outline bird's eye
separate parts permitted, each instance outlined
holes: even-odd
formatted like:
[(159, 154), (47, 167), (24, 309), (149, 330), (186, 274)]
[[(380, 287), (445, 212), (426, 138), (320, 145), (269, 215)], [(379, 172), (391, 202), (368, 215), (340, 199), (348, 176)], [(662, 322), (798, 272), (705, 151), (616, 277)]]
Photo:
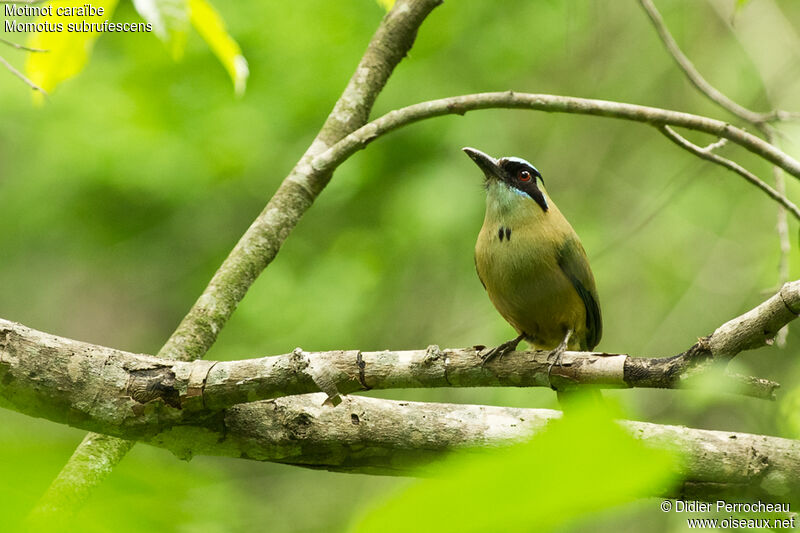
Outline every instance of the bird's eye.
[(527, 182), (531, 180), (531, 175), (528, 171), (524, 170), (523, 170), (519, 172), (518, 177), (519, 181)]

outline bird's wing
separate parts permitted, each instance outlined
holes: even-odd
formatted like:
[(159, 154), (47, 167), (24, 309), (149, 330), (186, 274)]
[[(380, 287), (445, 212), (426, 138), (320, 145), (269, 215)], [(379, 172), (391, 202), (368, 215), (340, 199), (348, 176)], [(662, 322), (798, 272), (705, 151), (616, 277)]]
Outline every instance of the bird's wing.
[(586, 312), (586, 324), (587, 332), (585, 349), (592, 350), (600, 341), (602, 334), (602, 320), (594, 278), (589, 266), (585, 251), (578, 238), (566, 239), (559, 252), (558, 263), (563, 272), (573, 285), (584, 304)]
[(482, 278), (480, 271), (479, 267), (478, 269), (477, 255), (474, 255), (474, 259), (475, 267), (478, 277), (484, 289), (486, 290), (486, 285)]

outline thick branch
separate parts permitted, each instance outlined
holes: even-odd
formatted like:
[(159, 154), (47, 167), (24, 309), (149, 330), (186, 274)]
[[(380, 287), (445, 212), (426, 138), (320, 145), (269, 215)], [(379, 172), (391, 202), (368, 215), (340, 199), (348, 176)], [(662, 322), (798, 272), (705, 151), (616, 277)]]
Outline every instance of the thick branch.
[[(465, 446), (496, 446), (528, 437), (560, 414), (550, 410), (403, 402), (348, 396), (334, 409), (327, 404), (325, 394), (318, 393), (238, 405), (205, 417), (195, 417), (191, 425), (185, 423), (145, 433), (130, 425), (107, 427), (117, 437), (134, 438), (169, 449), (184, 459), (196, 454), (217, 455), (267, 461), (340, 471), (398, 475), (413, 474), (446, 451)], [(632, 422), (623, 422), (633, 435), (655, 447), (684, 450), (688, 459), (678, 472), (685, 480), (680, 492), (664, 496), (705, 499), (740, 497), (782, 499), (797, 496), (800, 489), (800, 443), (780, 438)], [(142, 416), (169, 408), (160, 401), (144, 405)], [(71, 423), (81, 426), (87, 421), (81, 413), (69, 419)], [(104, 467), (109, 463), (88, 456), (87, 463)], [(48, 387), (49, 383), (42, 379), (41, 387)], [(77, 364), (73, 372), (81, 372)]]
[[(558, 414), (552, 411), (464, 405), (422, 404), (346, 396), (336, 408), (330, 408), (327, 394), (302, 395), (244, 404), (215, 412), (204, 405), (234, 393), (236, 400), (259, 396), (264, 386), (258, 379), (231, 387), (233, 381), (261, 371), (268, 366), (288, 365), (298, 375), (293, 383), (339, 383), (337, 372), (348, 373), (322, 361), (333, 354), (309, 356), (298, 352), (286, 357), (240, 362), (246, 366), (236, 369), (236, 363), (176, 362), (173, 370), (165, 360), (82, 344), (44, 334), (7, 322), (0, 329), (0, 370), (4, 405), (75, 425), (105, 430), (119, 437), (140, 439), (169, 449), (183, 458), (196, 454), (214, 454), (342, 471), (406, 475), (449, 450), (464, 446), (494, 446), (529, 436)], [(651, 446), (682, 449), (689, 458), (679, 473), (685, 480), (680, 492), (666, 496), (703, 499), (742, 497), (787, 500), (800, 494), (800, 443), (779, 438), (631, 422), (622, 424)], [(483, 369), (474, 354), (449, 352), (455, 363), (460, 356), (474, 359), (472, 371), (464, 365), (448, 364), (448, 353), (431, 348), (415, 362), (413, 352), (363, 354), (340, 352), (341, 359), (349, 360), (350, 376), (340, 381), (354, 388), (381, 383), (408, 386), (413, 376), (446, 382), (482, 375), (488, 380), (515, 379), (509, 372), (521, 352)], [(663, 362), (685, 359), (694, 365), (716, 358), (728, 359), (740, 351), (762, 345), (800, 310), (800, 280), (786, 285), (777, 294), (749, 312), (725, 324), (686, 353)], [(94, 378), (91, 365), (127, 371), (116, 386), (127, 391), (110, 400), (104, 394), (108, 384)], [(62, 379), (52, 378), (49, 367), (17, 372), (29, 351), (47, 353), (52, 366), (60, 369)], [(83, 404), (53, 405), (40, 399), (54, 389), (69, 390), (74, 387), (83, 391)], [(117, 423), (96, 427), (97, 420), (114, 418), (117, 405), (128, 407), (133, 400), (139, 404)], [(590, 355), (584, 361), (590, 375), (603, 376), (604, 356)], [(172, 420), (172, 424), (142, 430), (136, 419)], [(639, 368), (640, 379), (655, 379), (655, 366)], [(638, 364), (647, 360), (625, 358), (623, 376)], [(34, 390), (16, 388), (17, 380), (26, 378), (37, 385)], [(172, 373), (172, 393), (160, 375)], [(587, 354), (567, 353), (564, 358), (569, 361)], [(177, 390), (175, 385), (183, 379), (186, 390)], [(611, 356), (604, 361), (617, 361), (626, 356)], [(571, 370), (580, 373), (581, 363)], [(171, 406), (178, 401), (183, 410)], [(316, 369), (306, 370), (317, 361)]]
[[(230, 435), (227, 440), (238, 451), (245, 450), (248, 458), (340, 471), (394, 474), (409, 474), (411, 467), (422, 466), (439, 456), (441, 451), (463, 446), (494, 446), (524, 438), (540, 430), (561, 413), (540, 409), (516, 409), (499, 407), (399, 402), (350, 396), (339, 408), (331, 409), (320, 405), (321, 395), (309, 395), (291, 399), (283, 399), (240, 406), (228, 412), (225, 422)], [(703, 499), (739, 496), (770, 498), (796, 496), (800, 493), (800, 442), (772, 437), (694, 429), (637, 422), (622, 422), (634, 435), (656, 448), (684, 450), (688, 460), (679, 473), (686, 480), (678, 492), (664, 495)], [(222, 450), (223, 446), (212, 446), (207, 452), (199, 441), (196, 449), (202, 453)], [(167, 439), (154, 439), (152, 443), (170, 448), (171, 443)], [(212, 443), (210, 435), (202, 440)]]
[[(240, 361), (218, 362), (203, 361), (183, 362), (130, 353), (53, 336), (10, 322), (0, 320), (0, 401), (3, 406), (35, 416), (114, 435), (142, 438), (178, 425), (200, 425), (219, 416), (220, 411), (240, 403), (319, 391), (327, 393), (329, 404), (341, 402), (340, 395), (368, 389), (468, 386), (542, 386), (565, 388), (583, 385), (606, 387), (678, 387), (702, 371), (715, 360), (726, 362), (740, 351), (767, 345), (780, 328), (795, 318), (800, 307), (800, 280), (785, 285), (780, 292), (754, 309), (730, 321), (680, 355), (668, 358), (635, 358), (620, 354), (565, 352), (561, 366), (551, 367), (546, 352), (517, 352), (483, 367), (476, 349), (386, 351), (376, 352), (342, 351), (307, 353), (298, 349), (291, 354)], [(778, 384), (757, 378), (731, 377), (741, 393), (771, 399)]]
[[(517, 352), (484, 367), (476, 349), (389, 351), (374, 352), (342, 351), (307, 353), (297, 350), (291, 354), (239, 361), (212, 362), (199, 360), (192, 362), (172, 361), (140, 354), (134, 354), (52, 336), (9, 322), (0, 322), (0, 382), (0, 405), (24, 413), (107, 434), (139, 438), (153, 435), (176, 425), (202, 424), (223, 410), (241, 403), (320, 391), (327, 392), (329, 403), (339, 404), (341, 395), (368, 389), (498, 386), (551, 386), (551, 382), (616, 387), (672, 387), (681, 384), (681, 372), (692, 362), (691, 357), (644, 359), (619, 355), (565, 352), (563, 366), (550, 369), (546, 352)], [(746, 390), (752, 395), (771, 397), (778, 384), (749, 378), (756, 383)]]
[[(447, 451), (467, 446), (499, 446), (531, 436), (561, 414), (557, 411), (484, 406), (404, 402), (349, 396), (336, 408), (322, 405), (325, 394), (314, 394), (235, 406), (204, 426), (178, 426), (147, 439), (149, 443), (169, 449), (184, 459), (196, 454), (224, 456), (274, 462), (345, 472), (398, 475), (424, 475), (426, 465)], [(703, 500), (750, 498), (784, 502), (800, 496), (800, 441), (741, 433), (703, 430), (638, 422), (620, 422), (637, 438), (656, 448), (682, 451), (687, 459), (677, 473), (685, 480), (676, 492), (658, 495)]]
[(779, 292), (758, 306), (744, 314), (720, 326), (705, 342), (709, 354), (716, 358), (730, 359), (742, 351), (754, 349), (773, 344), (772, 340), (780, 329), (800, 314), (800, 281), (793, 281), (783, 285)]

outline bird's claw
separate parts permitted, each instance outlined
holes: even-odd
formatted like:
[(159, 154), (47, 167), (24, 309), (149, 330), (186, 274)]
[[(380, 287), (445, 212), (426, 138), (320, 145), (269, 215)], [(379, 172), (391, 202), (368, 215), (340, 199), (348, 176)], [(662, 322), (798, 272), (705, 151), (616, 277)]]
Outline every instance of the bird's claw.
[(551, 370), (553, 366), (561, 366), (562, 362), (562, 357), (568, 345), (568, 342), (572, 334), (572, 330), (569, 330), (559, 345), (548, 353), (547, 357), (547, 361), (549, 364), (549, 369)]
[(554, 366), (561, 366), (562, 362), (562, 356), (565, 351), (566, 345), (560, 344), (559, 346), (552, 350), (547, 354), (547, 361), (551, 367)]
[(509, 349), (504, 345), (508, 343), (503, 344), (491, 349), (484, 354), (479, 354), (482, 361), (481, 364), (483, 366), (490, 361), (496, 358), (499, 360), (507, 353), (514, 350), (513, 349)]
[(483, 366), (490, 361), (496, 358), (500, 359), (505, 355), (515, 350), (523, 337), (521, 334), (520, 336), (516, 338), (501, 344), (485, 353), (480, 355), (482, 361), (481, 366)]

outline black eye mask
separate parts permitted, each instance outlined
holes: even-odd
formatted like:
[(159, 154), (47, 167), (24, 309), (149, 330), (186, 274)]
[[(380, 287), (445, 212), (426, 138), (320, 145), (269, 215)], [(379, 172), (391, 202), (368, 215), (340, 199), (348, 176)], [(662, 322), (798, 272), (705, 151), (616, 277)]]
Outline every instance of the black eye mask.
[(539, 172), (533, 165), (522, 159), (514, 157), (509, 157), (498, 160), (498, 166), (502, 171), (502, 178), (505, 183), (514, 188), (526, 194), (532, 199), (546, 212), (549, 208), (546, 199), (536, 183), (540, 180), (544, 185), (544, 180)]

